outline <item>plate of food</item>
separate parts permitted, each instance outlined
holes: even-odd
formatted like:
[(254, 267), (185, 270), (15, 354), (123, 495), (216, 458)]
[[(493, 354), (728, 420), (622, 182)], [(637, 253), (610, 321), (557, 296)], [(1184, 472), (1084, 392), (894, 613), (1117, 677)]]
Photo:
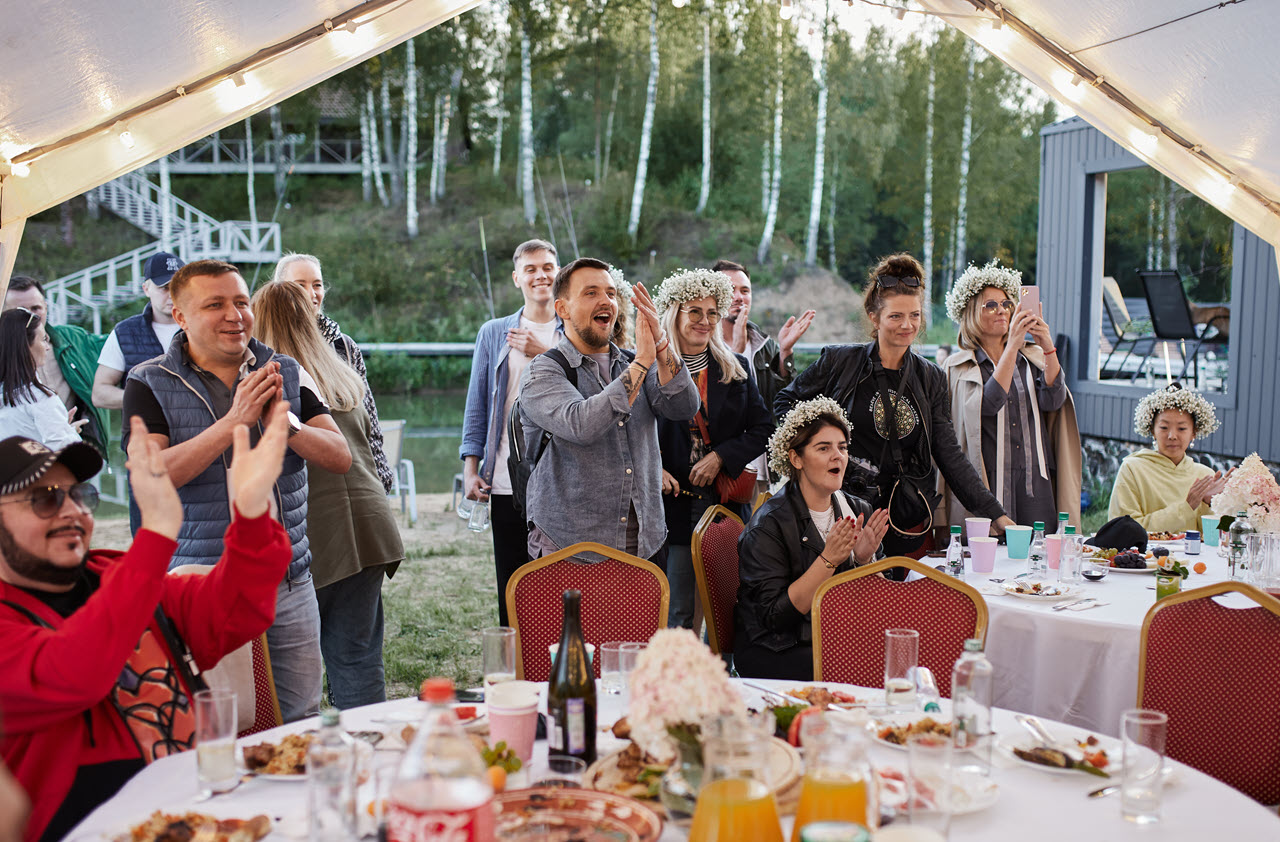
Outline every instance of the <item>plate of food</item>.
[(1165, 542), (1183, 540), (1186, 536), (1185, 532), (1178, 532), (1160, 531), (1152, 532), (1148, 531), (1148, 541), (1153, 542)]
[(819, 709), (861, 707), (865, 707), (869, 702), (864, 699), (860, 700), (852, 692), (813, 685), (808, 685), (803, 687), (793, 688), (786, 691), (787, 696), (804, 702)]
[(1079, 589), (1048, 582), (1015, 579), (1001, 584), (1001, 589), (1008, 595), (1019, 598), (1046, 602), (1063, 600), (1078, 595)]
[(1029, 734), (1013, 734), (1001, 736), (997, 741), (997, 748), (1021, 764), (1052, 774), (1077, 774), (1084, 772), (1100, 777), (1118, 775), (1122, 760), (1122, 744), (1116, 739), (1075, 731), (1069, 735), (1053, 734), (1058, 740), (1057, 746), (1043, 746)]
[(548, 788), (516, 789), (496, 795), (494, 801), (497, 808), (496, 829), (498, 838), (511, 840), (526, 839), (542, 842), (571, 842), (584, 839), (604, 839), (622, 842), (654, 842), (662, 833), (663, 823), (657, 812), (647, 805), (631, 798), (603, 791), (577, 788)]
[(255, 842), (267, 836), (272, 830), (271, 819), (265, 815), (258, 815), (248, 819), (220, 818), (205, 814), (192, 812), (173, 814), (156, 811), (146, 820), (134, 826), (126, 833), (116, 837), (114, 842), (171, 842), (178, 839), (199, 840), (203, 842)]
[(923, 713), (909, 713), (892, 715), (869, 721), (867, 727), (874, 741), (894, 749), (905, 750), (907, 743), (911, 738), (924, 735), (933, 735), (950, 739), (952, 735), (951, 723)]
[(245, 769), (258, 777), (270, 780), (301, 781), (306, 779), (306, 769), (307, 753), (311, 744), (315, 737), (315, 732), (285, 736), (279, 743), (263, 742), (258, 744), (241, 746), (241, 750)]

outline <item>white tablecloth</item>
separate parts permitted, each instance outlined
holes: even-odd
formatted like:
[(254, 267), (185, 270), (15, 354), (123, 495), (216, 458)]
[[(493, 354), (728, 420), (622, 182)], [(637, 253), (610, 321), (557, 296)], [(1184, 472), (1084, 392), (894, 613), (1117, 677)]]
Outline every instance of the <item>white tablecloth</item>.
[[(1033, 769), (998, 756), (992, 775), (1000, 789), (998, 801), (988, 809), (953, 819), (951, 842), (1021, 842), (1034, 832), (1036, 842), (1104, 842), (1159, 839), (1163, 842), (1202, 842), (1207, 839), (1266, 840), (1280, 839), (1280, 818), (1228, 786), (1177, 763), (1177, 773), (1165, 790), (1163, 823), (1142, 828), (1121, 819), (1119, 795), (1087, 800), (1084, 794), (1106, 782), (1089, 775), (1060, 775)], [(266, 842), (293, 842), (306, 836), (305, 783), (254, 779), (230, 793), (196, 805), (195, 752), (189, 752), (151, 764), (90, 816), (67, 838), (72, 842), (99, 842), (120, 833), (158, 808), (173, 811), (195, 809), (222, 817), (248, 817), (261, 813), (274, 817), (276, 829)], [(378, 721), (391, 714), (405, 714), (422, 708), (416, 700), (401, 700), (344, 712), (343, 725), (352, 730), (380, 727)], [(906, 768), (906, 753), (874, 744), (871, 758), (878, 767)], [(248, 739), (252, 743), (316, 727), (315, 719), (290, 725)], [(600, 723), (611, 723), (622, 711), (616, 697), (601, 696)], [(1010, 713), (997, 710), (994, 725), (997, 733), (1019, 733)], [(598, 748), (602, 754), (622, 745), (610, 735), (601, 732)], [(664, 830), (661, 842), (679, 842), (685, 836), (669, 824)], [(760, 706), (760, 695), (740, 683), (739, 687), (749, 705)], [(536, 743), (534, 765), (545, 764), (546, 742)], [(862, 698), (876, 698), (884, 691), (848, 687)], [(753, 682), (783, 690), (794, 682)], [(1085, 735), (1075, 729), (1062, 726), (1061, 736)], [(783, 824), (789, 834), (791, 818), (786, 817)]]
[[(1083, 611), (1053, 611), (1051, 605), (994, 592), (1001, 587), (990, 578), (1011, 579), (1026, 572), (1026, 562), (1009, 560), (1004, 546), (998, 547), (994, 573), (984, 574), (967, 571), (965, 581), (984, 592), (990, 615), (985, 652), (995, 668), (994, 703), (1000, 707), (1085, 727), (1110, 735), (1118, 734), (1121, 712), (1136, 705), (1141, 626), (1147, 611), (1155, 604), (1155, 574), (1111, 572), (1102, 582), (1085, 582), (1079, 586), (1082, 596), (1093, 596), (1107, 605)], [(1207, 586), (1228, 578), (1225, 560), (1217, 554), (1217, 548), (1205, 547), (1199, 556), (1190, 556), (1191, 562), (1202, 560), (1209, 566), (1205, 574), (1192, 573), (1184, 588)], [(1247, 600), (1227, 597), (1224, 603), (1243, 607), (1252, 604)], [(1182, 541), (1166, 544), (1181, 558)]]

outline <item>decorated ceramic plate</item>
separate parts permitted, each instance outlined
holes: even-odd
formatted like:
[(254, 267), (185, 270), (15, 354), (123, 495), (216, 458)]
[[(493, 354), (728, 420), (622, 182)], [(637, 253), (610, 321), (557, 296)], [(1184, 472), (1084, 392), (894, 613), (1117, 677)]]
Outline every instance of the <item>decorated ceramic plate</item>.
[(496, 822), (497, 837), (508, 840), (525, 839), (543, 842), (569, 842), (585, 839), (604, 839), (622, 842), (654, 842), (662, 833), (663, 821), (655, 811), (640, 801), (612, 793), (580, 788), (535, 788), (508, 791), (495, 796), (495, 804), (499, 810)]
[[(1091, 734), (1077, 729), (1068, 729), (1064, 732), (1054, 728), (1050, 733), (1068, 748), (1072, 748), (1071, 757), (1078, 759), (1087, 756), (1091, 758), (1090, 764), (1117, 779), (1122, 766), (1122, 745), (1119, 740), (1104, 736), (1094, 736), (1096, 743), (1091, 746), (1086, 742)], [(999, 751), (1016, 762), (1021, 767), (1027, 767), (1051, 774), (1091, 777), (1080, 770), (1063, 768), (1030, 761), (1016, 755), (1014, 748), (1026, 751), (1040, 744), (1026, 732), (1003, 735), (998, 738), (996, 746)]]
[(951, 723), (937, 714), (916, 712), (883, 716), (867, 722), (867, 728), (872, 740), (887, 747), (902, 751), (906, 751), (906, 742), (912, 737), (924, 734), (931, 734), (949, 740), (951, 736)]

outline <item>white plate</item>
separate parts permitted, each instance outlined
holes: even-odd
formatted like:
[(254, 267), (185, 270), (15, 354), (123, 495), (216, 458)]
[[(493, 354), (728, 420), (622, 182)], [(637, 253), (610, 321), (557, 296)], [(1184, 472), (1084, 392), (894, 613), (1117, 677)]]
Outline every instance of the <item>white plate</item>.
[(1155, 572), (1159, 567), (1155, 562), (1147, 561), (1148, 566), (1144, 569), (1132, 568), (1125, 568), (1115, 567), (1108, 565), (1108, 573), (1131, 574), (1147, 574)]
[[(952, 815), (969, 814), (989, 808), (999, 799), (999, 787), (992, 778), (974, 774), (967, 774), (963, 780), (953, 784)], [(880, 784), (879, 791), (881, 805), (902, 813), (906, 813), (907, 795), (904, 771), (886, 767), (878, 770)]]
[(868, 721), (866, 726), (871, 739), (878, 744), (899, 751), (905, 751), (907, 747), (884, 739), (879, 736), (880, 730), (887, 726), (907, 726), (926, 718), (930, 718), (936, 721), (949, 724), (949, 720), (937, 713), (912, 712), (908, 713), (884, 715)]
[[(1100, 780), (1104, 779), (1076, 769), (1067, 769), (1031, 762), (1018, 757), (1012, 749), (1028, 750), (1041, 744), (1028, 733), (1018, 734), (1014, 733), (998, 736), (996, 748), (1020, 766), (1029, 767), (1050, 774), (1069, 775)], [(1106, 751), (1109, 762), (1104, 771), (1114, 780), (1118, 782), (1122, 761), (1123, 746), (1119, 740), (1101, 735), (1095, 735), (1098, 739), (1100, 748)], [(1067, 727), (1050, 728), (1050, 734), (1061, 743), (1068, 746), (1076, 746), (1075, 738), (1088, 738), (1090, 732), (1084, 730)], [(1075, 755), (1083, 753), (1077, 748)]]
[(1048, 585), (1052, 592), (1039, 594), (1027, 593), (1019, 593), (1014, 589), (1018, 586), (1013, 582), (1005, 582), (1000, 586), (1005, 594), (1018, 598), (1042, 602), (1054, 602), (1078, 596), (1081, 592), (1079, 588), (1052, 584)]

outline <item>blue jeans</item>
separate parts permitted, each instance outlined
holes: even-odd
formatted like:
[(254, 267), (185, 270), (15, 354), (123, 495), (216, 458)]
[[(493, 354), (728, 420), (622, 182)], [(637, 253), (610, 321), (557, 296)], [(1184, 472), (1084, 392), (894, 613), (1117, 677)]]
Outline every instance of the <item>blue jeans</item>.
[(691, 545), (669, 545), (666, 569), (670, 590), (670, 605), (668, 627), (693, 629), (696, 592), (696, 580), (692, 564)]
[(383, 610), (381, 591), (386, 565), (375, 565), (316, 591), (320, 620), (320, 642), (329, 688), (329, 697), (334, 706), (341, 710), (386, 701), (383, 656)]
[(266, 633), (274, 681), (284, 723), (291, 722), (317, 713), (320, 705), (322, 672), (320, 644), (320, 619), (315, 591), (309, 570), (294, 582), (282, 581), (278, 588), (275, 621)]

